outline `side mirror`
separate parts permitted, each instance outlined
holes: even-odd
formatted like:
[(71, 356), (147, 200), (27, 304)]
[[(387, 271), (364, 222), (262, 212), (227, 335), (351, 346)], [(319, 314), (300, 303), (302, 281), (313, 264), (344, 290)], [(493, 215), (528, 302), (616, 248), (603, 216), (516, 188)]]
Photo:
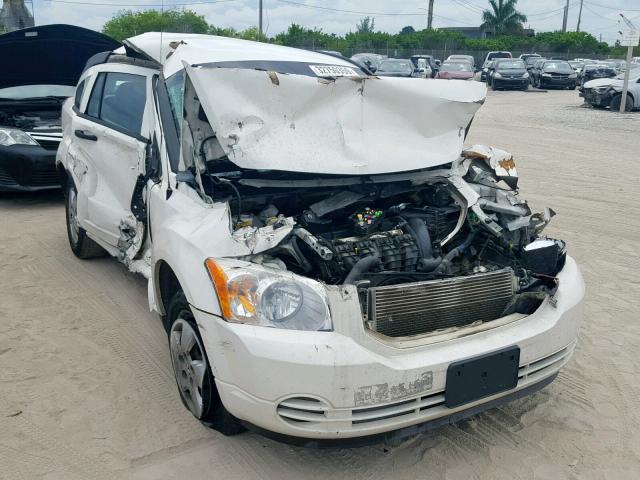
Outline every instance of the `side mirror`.
[(370, 73), (375, 73), (377, 71), (377, 67), (376, 67), (372, 65), (372, 66), (369, 67), (369, 70), (372, 72)]

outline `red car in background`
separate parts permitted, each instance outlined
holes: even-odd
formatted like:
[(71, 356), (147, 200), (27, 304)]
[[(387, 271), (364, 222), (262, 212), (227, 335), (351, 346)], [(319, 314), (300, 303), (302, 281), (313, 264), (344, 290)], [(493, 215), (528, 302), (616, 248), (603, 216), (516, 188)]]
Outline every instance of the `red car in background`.
[(472, 64), (466, 61), (444, 61), (442, 64), (435, 78), (444, 79), (453, 79), (468, 80), (473, 79), (475, 73)]

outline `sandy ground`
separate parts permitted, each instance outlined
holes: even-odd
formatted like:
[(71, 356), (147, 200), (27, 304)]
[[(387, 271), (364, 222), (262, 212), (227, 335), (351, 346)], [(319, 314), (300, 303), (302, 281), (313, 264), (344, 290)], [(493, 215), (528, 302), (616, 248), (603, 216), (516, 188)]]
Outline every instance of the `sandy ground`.
[(468, 421), (402, 443), (347, 450), (309, 450), (280, 444), (250, 432), (230, 439), (199, 425), (181, 405), (172, 375), (165, 335), (158, 318), (148, 312), (145, 282), (111, 259), (82, 262), (72, 255), (67, 244), (61, 195), (0, 195), (0, 478), (95, 479), (131, 478), (138, 479), (379, 479), (631, 479), (640, 478), (640, 322), (637, 317), (640, 304), (640, 208), (636, 197), (640, 191), (640, 113), (623, 115), (583, 108), (576, 92), (546, 92), (492, 92), (475, 121), (469, 141), (498, 145), (516, 154), (524, 194), (535, 207), (550, 206), (558, 212), (549, 232), (568, 240), (570, 251), (582, 265), (588, 285), (586, 317), (576, 355), (554, 384), (536, 395), (480, 415)]

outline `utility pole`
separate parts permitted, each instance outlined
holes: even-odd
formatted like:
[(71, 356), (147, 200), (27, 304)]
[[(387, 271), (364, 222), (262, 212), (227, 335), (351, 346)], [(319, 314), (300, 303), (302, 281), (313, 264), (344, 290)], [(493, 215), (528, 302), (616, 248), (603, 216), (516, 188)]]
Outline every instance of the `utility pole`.
[(584, 0), (581, 0), (580, 3), (579, 14), (578, 19), (576, 32), (580, 32), (581, 17), (582, 13), (583, 5)]
[(263, 0), (259, 0), (259, 37), (262, 37), (263, 33)]
[(428, 11), (428, 22), (427, 29), (432, 29), (433, 17), (434, 0), (429, 0)]
[(569, 7), (569, 0), (566, 1), (566, 5), (564, 8), (564, 14), (563, 21), (562, 32), (566, 32), (567, 30), (568, 13)]
[(621, 43), (622, 46), (627, 46), (628, 48), (626, 62), (626, 66), (624, 78), (619, 112), (624, 113), (626, 109), (626, 105), (632, 58), (634, 47), (640, 43), (640, 30), (628, 19), (621, 13), (620, 14), (628, 29), (623, 32), (623, 37)]

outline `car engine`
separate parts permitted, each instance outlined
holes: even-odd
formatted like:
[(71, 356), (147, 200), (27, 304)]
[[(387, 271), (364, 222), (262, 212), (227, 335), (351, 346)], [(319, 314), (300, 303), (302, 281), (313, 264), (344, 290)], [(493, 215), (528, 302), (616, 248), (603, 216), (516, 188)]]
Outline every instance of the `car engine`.
[[(517, 277), (520, 290), (553, 289), (553, 276), (562, 268), (565, 256), (565, 243), (539, 235), (554, 214), (552, 209), (533, 215), (526, 202), (517, 197), (516, 178), (499, 176), (483, 159), (468, 159), (465, 164), (465, 174), (460, 176), (465, 188), (477, 201), (471, 209), (461, 197), (459, 186), (452, 185), (451, 179), (433, 179), (416, 186), (415, 181), (396, 181), (389, 183), (365, 183), (349, 185), (345, 188), (295, 188), (296, 181), (286, 181), (287, 192), (278, 189), (250, 188), (251, 180), (246, 180), (240, 194), (242, 209), (236, 217), (235, 230), (259, 229), (265, 226), (276, 226), (284, 218), (293, 218), (294, 226), (289, 236), (277, 246), (260, 255), (275, 259), (282, 268), (331, 284), (365, 284), (369, 286), (392, 285), (418, 281), (443, 279), (511, 268)], [(240, 197), (236, 202), (231, 196), (232, 211), (240, 206)]]

